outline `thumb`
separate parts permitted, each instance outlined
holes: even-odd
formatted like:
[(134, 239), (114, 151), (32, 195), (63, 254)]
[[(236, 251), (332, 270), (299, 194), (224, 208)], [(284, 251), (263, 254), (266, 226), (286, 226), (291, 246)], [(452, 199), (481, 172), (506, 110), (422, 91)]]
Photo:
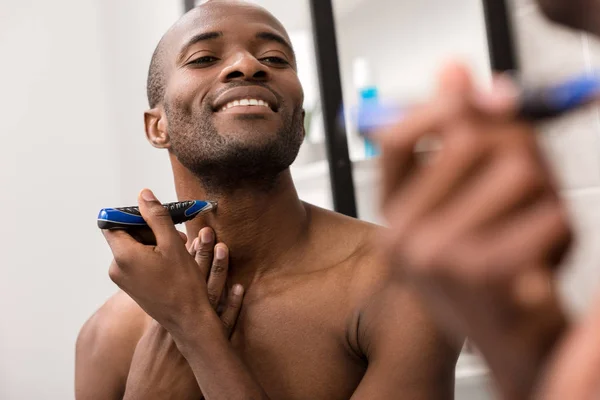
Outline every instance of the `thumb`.
[(518, 85), (510, 75), (505, 73), (496, 75), (493, 79), (491, 90), (487, 91), (479, 90), (474, 92), (473, 100), (476, 107), (489, 115), (501, 117), (513, 117), (516, 113), (518, 103), (519, 91)]
[(443, 108), (447, 121), (463, 117), (472, 113), (473, 109), (471, 98), (473, 90), (473, 79), (470, 70), (464, 65), (458, 62), (450, 62), (445, 65), (439, 74), (437, 92), (437, 98)]
[(458, 62), (450, 62), (443, 67), (440, 74), (438, 84), (438, 90), (439, 94), (452, 96), (469, 94), (473, 88), (472, 75), (469, 69), (464, 65)]
[(175, 227), (172, 219), (168, 211), (159, 201), (153, 193), (153, 192), (148, 189), (144, 189), (138, 197), (138, 201), (140, 212), (148, 225), (155, 235), (157, 244), (160, 247), (168, 247), (173, 244), (181, 242), (181, 239)]

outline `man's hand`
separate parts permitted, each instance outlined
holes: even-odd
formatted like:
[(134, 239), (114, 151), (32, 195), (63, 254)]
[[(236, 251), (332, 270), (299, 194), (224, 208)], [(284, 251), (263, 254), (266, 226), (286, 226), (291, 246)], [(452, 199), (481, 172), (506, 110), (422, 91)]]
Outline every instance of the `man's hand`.
[[(124, 400), (143, 399), (158, 399), (197, 400), (203, 397), (195, 377), (187, 361), (180, 352), (170, 334), (157, 321), (152, 321), (151, 325), (145, 333), (138, 344), (131, 365)], [(208, 278), (208, 291), (214, 299), (220, 299), (226, 287), (227, 258), (222, 265), (225, 269), (213, 268), (213, 240), (201, 241), (204, 235), (206, 239), (214, 238), (214, 234), (210, 228), (204, 228), (189, 248), (190, 254), (195, 257), (202, 275)], [(237, 319), (241, 307), (243, 294), (235, 290), (237, 286), (231, 290), (222, 314), (221, 319), (225, 333), (229, 337)], [(211, 303), (216, 311), (219, 304), (218, 300)]]
[[(563, 205), (559, 199), (553, 178), (537, 146), (534, 129), (528, 124), (514, 119), (510, 98), (489, 100), (480, 107), (468, 73), (462, 68), (457, 66), (446, 69), (436, 99), (412, 113), (401, 123), (382, 136), (383, 188), (383, 212), (390, 226), (384, 242), (394, 265), (415, 283), (443, 325), (453, 334), (469, 336), (478, 346), (494, 371), (507, 398), (521, 398), (530, 390), (539, 364), (563, 329), (564, 320), (552, 288), (551, 273), (568, 248), (571, 233)], [(435, 133), (443, 145), (427, 164), (415, 158), (415, 148), (420, 139)]]
[[(115, 261), (111, 266), (109, 274), (113, 281), (140, 305), (142, 309), (173, 335), (183, 335), (187, 332), (194, 332), (200, 329), (215, 329), (220, 323), (213, 306), (220, 300), (221, 292), (209, 292), (206, 281), (207, 269), (203, 270), (183, 244), (168, 212), (149, 190), (143, 190), (139, 198), (139, 207), (142, 215), (155, 235), (157, 242), (157, 246), (146, 246), (138, 242), (124, 231), (103, 231), (112, 251)], [(213, 230), (202, 230), (200, 239), (194, 245), (199, 246), (195, 256), (205, 265), (208, 259), (212, 260), (212, 249), (214, 238)], [(212, 273), (224, 282), (227, 275), (227, 248), (222, 244), (216, 246)]]
[(600, 395), (600, 339), (600, 297), (598, 297), (590, 313), (581, 320), (565, 337), (555, 354), (550, 360), (543, 379), (535, 399), (544, 400), (579, 399), (598, 399)]
[[(111, 279), (128, 294), (150, 316), (169, 333), (181, 353), (187, 361), (205, 398), (210, 400), (236, 398), (268, 399), (267, 395), (230, 344), (228, 334), (214, 308), (219, 302), (222, 293), (208, 289), (206, 281), (206, 274), (185, 247), (167, 211), (149, 190), (143, 190), (139, 199), (140, 212), (152, 230), (157, 242), (157, 246), (145, 246), (123, 231), (104, 231), (105, 236), (113, 252), (115, 260), (109, 271)], [(215, 274), (219, 279), (226, 280), (227, 272), (226, 266), (227, 248), (219, 243), (216, 248), (211, 274)], [(202, 231), (195, 257), (200, 260), (213, 257), (208, 244), (214, 240), (214, 235), (205, 234), (212, 231)], [(241, 285), (233, 287), (240, 296)], [(225, 310), (224, 315), (232, 312)]]

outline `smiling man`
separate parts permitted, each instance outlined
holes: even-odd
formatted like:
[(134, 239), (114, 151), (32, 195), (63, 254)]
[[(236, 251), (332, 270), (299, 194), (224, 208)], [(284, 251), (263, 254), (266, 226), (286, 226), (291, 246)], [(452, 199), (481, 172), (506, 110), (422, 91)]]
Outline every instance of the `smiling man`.
[[(76, 379), (77, 399), (161, 398), (251, 399), (451, 399), (454, 394), (454, 369), (460, 346), (450, 344), (438, 331), (409, 287), (390, 278), (390, 271), (371, 240), (380, 228), (301, 202), (297, 195), (289, 169), (304, 138), (303, 92), (297, 75), (295, 55), (284, 27), (264, 9), (242, 2), (211, 1), (190, 11), (165, 34), (153, 56), (148, 83), (150, 109), (145, 115), (146, 134), (152, 146), (168, 150), (179, 200), (206, 199), (219, 201), (218, 212), (190, 221), (186, 227), (189, 237), (200, 237), (188, 246), (200, 265), (199, 269), (150, 191), (142, 191), (139, 206), (157, 238), (157, 247), (142, 246), (123, 232), (105, 232), (115, 257), (109, 276), (123, 289), (103, 306), (83, 327), (77, 343)], [(224, 330), (214, 309), (223, 284), (232, 292), (229, 309), (236, 310), (242, 286), (245, 291), (241, 312), (233, 328), (233, 312), (219, 315), (229, 330)], [(208, 287), (205, 270), (214, 256)]]

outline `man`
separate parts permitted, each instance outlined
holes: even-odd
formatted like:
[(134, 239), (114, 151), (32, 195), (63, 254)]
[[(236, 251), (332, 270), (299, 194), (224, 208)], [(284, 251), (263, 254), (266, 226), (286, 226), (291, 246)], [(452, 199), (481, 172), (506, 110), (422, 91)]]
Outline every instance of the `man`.
[[(287, 34), (279, 22), (264, 9), (241, 2), (211, 1), (189, 12), (166, 33), (156, 50), (150, 70), (148, 90), (151, 109), (145, 115), (146, 134), (152, 146), (169, 151), (178, 198), (218, 200), (217, 212), (187, 223), (188, 237), (197, 237), (187, 250), (153, 193), (145, 189), (140, 196), (140, 209), (157, 238), (157, 247), (144, 246), (123, 232), (104, 232), (116, 258), (109, 275), (124, 290), (106, 303), (83, 327), (77, 344), (76, 387), (77, 399), (144, 398), (269, 399), (448, 399), (453, 397), (454, 369), (461, 342), (450, 343), (440, 334), (406, 283), (389, 280), (390, 273), (372, 240), (379, 228), (300, 202), (288, 170), (303, 140), (303, 95), (296, 71), (295, 57)], [(214, 311), (225, 285), (232, 293), (228, 310), (219, 315)], [(239, 305), (242, 286), (245, 291), (241, 313), (231, 330)], [(214, 256), (208, 285), (205, 277)]]

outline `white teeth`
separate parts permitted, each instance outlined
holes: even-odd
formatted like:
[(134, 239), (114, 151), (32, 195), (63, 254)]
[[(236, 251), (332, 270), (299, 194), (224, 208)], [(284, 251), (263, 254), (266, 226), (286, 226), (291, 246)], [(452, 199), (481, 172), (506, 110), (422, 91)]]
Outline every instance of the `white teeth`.
[(226, 110), (234, 107), (243, 106), (262, 106), (270, 109), (270, 107), (268, 103), (262, 100), (254, 99), (240, 99), (242, 100), (237, 100), (230, 102), (226, 105), (223, 107), (221, 111), (226, 111)]

